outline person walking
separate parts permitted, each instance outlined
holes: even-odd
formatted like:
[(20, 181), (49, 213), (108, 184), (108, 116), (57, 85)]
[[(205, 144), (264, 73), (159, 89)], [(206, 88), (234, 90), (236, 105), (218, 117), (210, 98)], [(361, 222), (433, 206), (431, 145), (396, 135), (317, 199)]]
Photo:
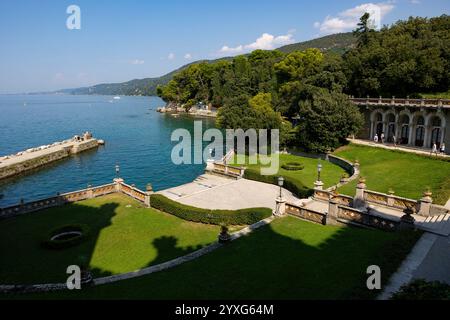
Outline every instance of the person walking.
[(385, 139), (384, 133), (381, 133), (381, 143), (385, 144), (384, 143), (384, 139)]
[(445, 143), (442, 143), (441, 148), (440, 146), (440, 151), (441, 155), (445, 155)]
[(436, 156), (438, 155), (437, 151), (437, 147), (436, 143), (433, 143), (432, 149), (431, 152), (430, 156), (431, 155), (435, 154)]
[(377, 143), (378, 143), (378, 134), (375, 134), (374, 138), (374, 142)]

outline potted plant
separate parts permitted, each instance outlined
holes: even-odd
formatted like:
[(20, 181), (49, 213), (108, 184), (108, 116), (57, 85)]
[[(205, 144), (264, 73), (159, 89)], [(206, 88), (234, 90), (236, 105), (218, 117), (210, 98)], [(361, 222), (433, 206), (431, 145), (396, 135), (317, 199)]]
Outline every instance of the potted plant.
[(219, 243), (225, 243), (230, 241), (231, 239), (231, 235), (229, 234), (229, 230), (228, 226), (224, 225), (221, 225), (221, 231), (219, 235)]

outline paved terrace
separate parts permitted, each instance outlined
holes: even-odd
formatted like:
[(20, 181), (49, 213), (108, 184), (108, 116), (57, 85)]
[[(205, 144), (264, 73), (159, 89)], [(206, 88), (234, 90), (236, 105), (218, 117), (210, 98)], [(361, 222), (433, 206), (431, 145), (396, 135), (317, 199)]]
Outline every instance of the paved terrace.
[[(192, 206), (209, 209), (225, 209), (232, 210), (256, 207), (265, 207), (275, 209), (275, 200), (279, 195), (279, 187), (274, 185), (243, 179), (236, 180), (211, 174), (203, 174), (192, 182), (183, 185), (158, 192), (158, 193), (178, 202)], [(289, 191), (283, 189), (283, 196), (289, 202), (300, 205), (308, 199), (301, 200), (297, 198)]]

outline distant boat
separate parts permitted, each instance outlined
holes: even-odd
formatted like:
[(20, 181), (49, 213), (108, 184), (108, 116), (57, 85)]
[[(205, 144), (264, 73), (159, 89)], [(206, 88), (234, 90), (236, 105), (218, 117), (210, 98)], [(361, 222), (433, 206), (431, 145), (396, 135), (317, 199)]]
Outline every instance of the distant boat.
[(120, 100), (122, 98), (120, 96), (116, 96), (112, 99), (116, 100)]

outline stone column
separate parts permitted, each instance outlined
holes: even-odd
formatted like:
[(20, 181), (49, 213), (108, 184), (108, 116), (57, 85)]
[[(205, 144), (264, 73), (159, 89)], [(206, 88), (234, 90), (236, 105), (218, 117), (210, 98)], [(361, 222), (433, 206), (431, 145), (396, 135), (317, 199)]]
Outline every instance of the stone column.
[(206, 168), (205, 170), (209, 172), (212, 172), (214, 169), (214, 160), (212, 159), (208, 159), (207, 162)]
[(93, 194), (93, 189), (91, 185), (88, 185), (87, 190), (87, 198), (90, 199), (94, 197)]
[(394, 205), (394, 201), (395, 203), (394, 197), (393, 197), (395, 193), (391, 188), (388, 192), (387, 199), (387, 205), (391, 207), (395, 206)]
[(414, 146), (415, 142), (414, 140), (415, 136), (415, 127), (411, 121), (409, 124), (409, 131), (408, 146)]
[(430, 215), (430, 211), (431, 205), (433, 201), (431, 195), (432, 197), (432, 192), (428, 191), (426, 191), (423, 193), (423, 197), (419, 200), (419, 210), (418, 214), (422, 216), (428, 217)]
[(150, 196), (154, 193), (153, 190), (151, 183), (147, 184), (146, 189), (144, 201), (144, 203), (147, 207), (151, 207), (151, 205)]
[(339, 207), (338, 208), (338, 203), (332, 200), (329, 201), (329, 206), (327, 216), (326, 214), (325, 224), (328, 225), (338, 225), (338, 220), (337, 222), (338, 217)]
[(285, 215), (286, 211), (286, 201), (285, 199), (281, 197), (277, 197), (276, 200), (276, 208), (274, 214), (276, 216), (281, 216)]
[(353, 207), (356, 208), (364, 208), (366, 203), (365, 202), (364, 196), (364, 192), (367, 186), (366, 187), (366, 182), (365, 178), (361, 177), (356, 187), (356, 192), (353, 203)]
[(115, 178), (113, 181), (115, 185), (115, 188), (116, 192), (121, 192), (121, 183), (122, 183), (125, 181), (121, 178)]

